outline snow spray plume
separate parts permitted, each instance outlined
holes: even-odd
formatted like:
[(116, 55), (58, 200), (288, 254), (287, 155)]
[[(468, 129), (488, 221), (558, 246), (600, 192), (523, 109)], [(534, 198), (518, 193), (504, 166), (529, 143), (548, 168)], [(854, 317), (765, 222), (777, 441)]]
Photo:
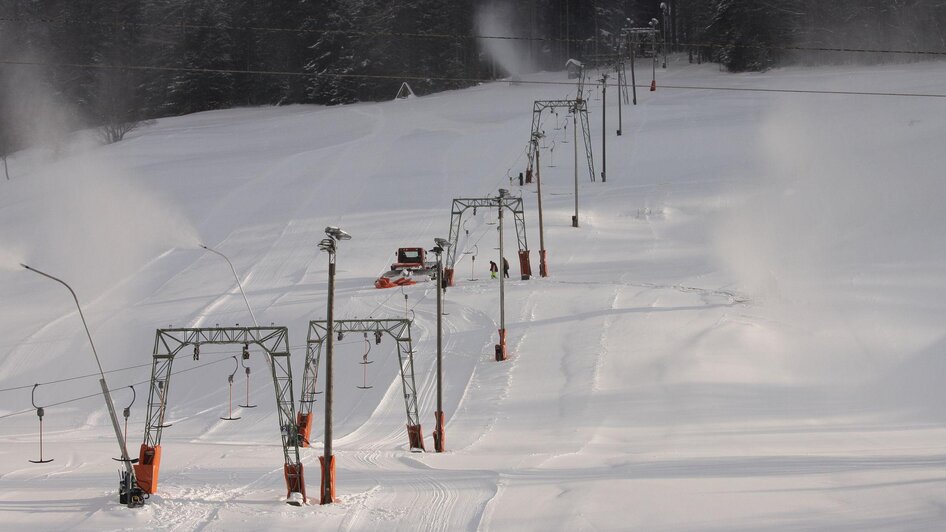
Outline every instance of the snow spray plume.
[[(494, 61), (510, 76), (517, 76), (535, 71), (534, 65), (531, 64), (529, 56), (529, 41), (523, 41), (500, 39), (478, 39), (480, 45), (490, 58)], [(476, 31), (480, 34), (488, 36), (508, 35), (528, 37), (518, 30), (524, 26), (517, 23), (515, 13), (511, 3), (495, 1), (481, 7), (476, 13)]]
[(134, 273), (148, 261), (172, 247), (196, 248), (200, 240), (194, 228), (171, 202), (136, 181), (131, 172), (108, 160), (104, 150), (95, 150), (39, 169), (28, 179), (20, 180), (20, 185), (32, 191), (31, 221), (22, 224), (15, 234), (12, 246), (4, 242), (3, 246), (30, 250), (30, 258), (48, 266), (74, 282), (77, 289), (87, 294), (95, 293)]
[(18, 271), (22, 267), (25, 260), (24, 256), (15, 250), (0, 247), (0, 271)]
[(946, 189), (938, 172), (946, 165), (946, 153), (936, 143), (936, 118), (920, 105), (872, 106), (870, 114), (862, 111), (863, 100), (846, 107), (836, 101), (808, 100), (780, 107), (768, 117), (762, 132), (765, 175), (759, 176), (759, 184), (741, 205), (717, 221), (714, 233), (719, 262), (734, 273), (742, 288), (759, 295), (813, 301), (828, 288), (871, 266), (909, 262), (946, 260), (946, 234), (937, 228), (946, 227)]

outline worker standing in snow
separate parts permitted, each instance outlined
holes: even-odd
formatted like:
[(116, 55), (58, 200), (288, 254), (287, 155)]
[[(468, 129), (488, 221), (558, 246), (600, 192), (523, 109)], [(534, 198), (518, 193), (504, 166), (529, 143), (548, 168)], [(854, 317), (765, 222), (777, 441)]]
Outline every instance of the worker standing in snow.
[(494, 261), (490, 261), (490, 265), (489, 268), (491, 275), (491, 279), (496, 279), (497, 277), (498, 270), (498, 266)]
[(503, 259), (503, 272), (504, 278), (509, 278), (509, 265), (508, 261), (504, 256)]

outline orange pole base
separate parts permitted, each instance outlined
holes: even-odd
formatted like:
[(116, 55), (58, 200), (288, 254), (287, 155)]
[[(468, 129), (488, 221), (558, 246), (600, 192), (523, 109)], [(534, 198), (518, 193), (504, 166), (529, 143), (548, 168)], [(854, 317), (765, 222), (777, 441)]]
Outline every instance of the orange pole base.
[(444, 452), (445, 437), (444, 424), (444, 415), (442, 411), (435, 411), (435, 429), (433, 434), (433, 438), (436, 452)]
[(539, 269), (541, 277), (548, 277), (548, 273), (547, 260), (546, 250), (540, 250), (539, 253), (540, 258), (540, 262)]
[(327, 468), (324, 455), (319, 457), (321, 468), (321, 479), (320, 504), (324, 505), (336, 502), (335, 481), (335, 458), (332, 454)]
[(415, 425), (407, 425), (407, 428), (409, 440), (409, 445), (411, 450), (418, 449), (422, 451), (426, 451), (424, 444), (422, 430), (422, 426), (419, 424)]
[(650, 91), (656, 91), (656, 81), (654, 80), (653, 79), (650, 87)]
[(303, 503), (307, 503), (303, 471), (303, 465), (301, 462), (297, 464), (284, 464), (284, 471), (287, 488), (287, 498), (293, 493), (300, 493), (303, 498)]
[(507, 360), (508, 356), (506, 346), (506, 329), (499, 329), (500, 343), (495, 345), (495, 355), (496, 361), (503, 361)]
[(444, 268), (444, 276), (447, 282), (447, 286), (454, 286), (454, 268)]
[(139, 463), (133, 465), (138, 487), (148, 494), (155, 494), (158, 483), (161, 454), (161, 446), (159, 445), (152, 447), (142, 444), (140, 448), (139, 459)]
[(520, 250), (519, 255), (521, 278), (523, 280), (529, 280), (532, 275), (531, 264), (530, 255), (529, 257), (530, 252), (526, 249), (527, 250)]
[(312, 413), (307, 414), (297, 413), (297, 422), (299, 442), (300, 447), (309, 447), (310, 445), (309, 440), (312, 428)]

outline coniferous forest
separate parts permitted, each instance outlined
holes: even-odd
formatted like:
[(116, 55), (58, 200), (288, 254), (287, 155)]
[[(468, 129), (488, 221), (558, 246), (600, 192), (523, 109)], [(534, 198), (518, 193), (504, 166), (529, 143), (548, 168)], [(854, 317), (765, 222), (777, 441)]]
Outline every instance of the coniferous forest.
[[(620, 33), (630, 22), (641, 27), (654, 18), (675, 52), (686, 53), (690, 60), (715, 62), (732, 71), (763, 70), (782, 65), (917, 60), (922, 54), (845, 54), (836, 48), (861, 48), (906, 51), (946, 51), (946, 0), (669, 0), (667, 13), (653, 0), (209, 0), (0, 0), (0, 145), (5, 155), (31, 138), (16, 118), (56, 100), (63, 110), (57, 120), (72, 127), (105, 126), (106, 141), (119, 140), (130, 125), (150, 118), (237, 106), (297, 103), (335, 104), (392, 98), (404, 80), (419, 94), (462, 87), (506, 74), (493, 63), (482, 44), (492, 38), (515, 43), (537, 69), (561, 69), (568, 57), (594, 61), (614, 53), (621, 44)], [(504, 24), (500, 30), (477, 23), (483, 13), (493, 11)]]

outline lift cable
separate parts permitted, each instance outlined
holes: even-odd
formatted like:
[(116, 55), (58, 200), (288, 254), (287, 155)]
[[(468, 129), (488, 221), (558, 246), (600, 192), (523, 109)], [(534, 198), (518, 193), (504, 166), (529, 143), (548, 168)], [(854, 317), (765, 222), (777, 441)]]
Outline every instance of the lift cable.
[[(412, 81), (434, 81), (476, 83), (508, 82), (508, 80), (470, 77), (444, 77), (409, 75), (358, 74), (322, 73), (244, 69), (222, 69), (137, 65), (121, 65), (15, 60), (0, 60), (0, 65), (31, 66), (41, 66), (84, 69), (103, 70), (158, 71), (219, 74), (268, 75), (277, 76), (318, 77)], [(802, 94), (876, 96), (930, 98), (946, 98), (946, 93), (921, 93), (803, 89), (762, 88), (684, 85), (661, 85), (662, 89), (726, 91)], [(523, 85), (561, 85), (574, 86), (574, 82), (560, 81), (518, 80), (514, 82)], [(617, 87), (617, 83), (610, 83), (610, 87)], [(650, 85), (638, 85), (638, 87), (646, 88)]]
[[(102, 391), (96, 393), (49, 404), (44, 406), (47, 408), (57, 406), (95, 397), (102, 396)], [(171, 373), (171, 375), (176, 375), (184, 373), (229, 360), (229, 358), (223, 358), (189, 368)], [(109, 392), (113, 392), (129, 386), (136, 386), (151, 383), (150, 379), (143, 381), (134, 383), (130, 385), (124, 385), (110, 389)], [(36, 411), (33, 408), (0, 416), (1, 419)]]
[[(0, 17), (0, 23), (6, 23), (34, 25), (95, 25), (119, 28), (154, 28), (170, 30), (196, 30), (304, 33), (351, 35), (365, 37), (385, 37), (438, 39), (495, 40), (538, 42), (585, 43), (587, 39), (581, 38), (539, 37), (500, 35), (418, 32), (396, 32), (319, 28), (305, 26), (313, 20), (307, 19), (299, 27), (249, 26), (251, 25), (238, 26), (221, 24), (208, 25), (183, 22), (175, 23), (140, 22), (115, 20), (109, 21), (59, 17), (50, 18)], [(893, 54), (946, 56), (946, 51), (938, 50), (916, 50), (815, 46), (770, 45), (758, 44), (733, 44), (686, 42), (671, 42), (672, 46), (681, 46), (730, 49), (740, 48), (796, 51)]]

